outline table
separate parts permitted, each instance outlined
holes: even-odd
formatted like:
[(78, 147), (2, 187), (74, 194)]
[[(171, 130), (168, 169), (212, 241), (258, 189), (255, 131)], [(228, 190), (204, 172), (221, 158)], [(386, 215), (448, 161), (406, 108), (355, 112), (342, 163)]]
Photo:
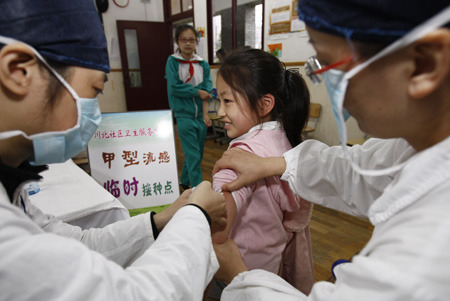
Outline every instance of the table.
[(75, 164), (71, 159), (66, 162), (58, 164), (50, 164), (48, 170), (41, 173), (43, 180), (39, 182), (40, 190), (39, 192), (30, 196), (31, 202), (45, 213), (53, 215), (59, 219), (70, 224), (79, 226), (84, 229), (93, 228), (100, 228), (116, 221), (126, 219), (130, 217), (128, 210), (122, 205), (120, 201), (108, 192), (83, 170)]

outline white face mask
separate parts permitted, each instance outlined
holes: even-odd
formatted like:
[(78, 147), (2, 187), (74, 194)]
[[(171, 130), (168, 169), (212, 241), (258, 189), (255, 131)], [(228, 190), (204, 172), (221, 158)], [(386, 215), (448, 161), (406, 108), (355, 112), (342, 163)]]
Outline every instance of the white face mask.
[(424, 23), (420, 25), (403, 37), (390, 45), (380, 52), (366, 61), (347, 72), (334, 69), (330, 69), (324, 73), (324, 78), (332, 105), (339, 132), (340, 140), (346, 158), (351, 161), (351, 165), (355, 171), (362, 175), (379, 176), (389, 174), (402, 168), (406, 162), (389, 168), (378, 170), (366, 170), (359, 167), (351, 158), (346, 146), (347, 136), (347, 132), (345, 124), (346, 118), (345, 110), (343, 107), (345, 95), (349, 80), (351, 78), (375, 61), (402, 48), (407, 46), (421, 38), (430, 32), (442, 26), (450, 21), (450, 6)]
[[(342, 137), (346, 131), (345, 123), (350, 117), (349, 113), (343, 106), (346, 84), (344, 88), (343, 78), (346, 73), (336, 69), (331, 69), (326, 71), (323, 76), (332, 107), (333, 114), (337, 125), (340, 141), (347, 141)], [(339, 122), (343, 118), (344, 123)]]
[[(23, 132), (18, 130), (8, 131), (0, 133), (0, 140), (10, 138), (16, 136), (21, 135), (33, 142), (34, 154), (30, 160), (30, 164), (39, 165), (55, 163), (61, 163), (66, 161), (84, 150), (101, 121), (101, 113), (98, 104), (97, 98), (87, 99), (89, 98), (80, 98), (70, 85), (52, 68), (48, 64), (44, 58), (32, 47), (28, 45), (26, 45), (32, 49), (35, 54), (67, 89), (76, 101), (78, 116), (77, 123), (73, 128), (63, 131), (48, 132), (31, 135), (29, 136)], [(5, 44), (20, 43), (20, 42), (10, 38), (0, 36), (0, 42)]]

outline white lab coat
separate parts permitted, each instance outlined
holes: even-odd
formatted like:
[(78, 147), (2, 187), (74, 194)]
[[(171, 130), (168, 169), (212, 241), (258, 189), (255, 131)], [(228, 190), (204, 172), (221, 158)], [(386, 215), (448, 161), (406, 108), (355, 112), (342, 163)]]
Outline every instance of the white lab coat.
[[(20, 195), (25, 201), (25, 208), (27, 214), (33, 221), (36, 224), (46, 232), (52, 233), (75, 239), (81, 242), (90, 249), (100, 253), (109, 259), (124, 267), (126, 267), (143, 254), (154, 242), (154, 237), (149, 213), (138, 215), (128, 219), (110, 224), (102, 228), (92, 228), (84, 231), (82, 228), (65, 223), (51, 215), (45, 214), (37, 207), (30, 202), (27, 191), (22, 190)], [(21, 201), (17, 203), (21, 206)]]
[[(102, 233), (94, 231), (82, 232), (70, 229), (78, 240), (45, 231), (25, 214), (21, 208), (11, 205), (3, 185), (0, 186), (0, 300), (133, 300), (201, 300), (205, 288), (218, 268), (218, 263), (212, 246), (210, 228), (204, 214), (195, 206), (187, 206), (180, 209), (159, 235), (157, 240), (135, 260), (136, 252), (130, 258), (126, 258), (125, 251), (152, 243), (152, 236), (149, 215), (143, 215), (132, 222), (119, 222), (115, 229), (110, 228)], [(89, 248), (79, 241), (90, 241), (89, 247), (95, 246), (96, 238), (99, 245), (93, 247), (105, 253), (111, 252), (111, 257), (122, 264), (132, 262), (126, 269)], [(58, 221), (50, 221), (47, 226), (56, 226)], [(45, 216), (36, 219), (45, 223)], [(148, 236), (147, 241), (141, 242), (144, 236)]]
[(413, 149), (400, 139), (390, 140), (371, 139), (362, 146), (353, 147), (351, 151), (353, 158), (361, 166), (368, 169), (378, 169), (391, 166), (407, 160), (406, 165), (398, 172), (392, 176), (376, 177), (363, 177), (355, 173), (343, 157), (340, 147), (328, 147), (316, 141), (308, 140), (286, 154), (287, 169), (282, 178), (288, 181), (292, 190), (309, 201), (347, 212), (368, 217), (375, 227), (371, 239), (361, 252), (353, 258), (352, 263), (338, 266), (335, 270), (337, 279), (335, 284), (327, 282), (319, 282), (314, 285), (311, 294), (307, 297), (296, 290), (276, 275), (260, 270), (256, 270), (239, 274), (223, 292), (222, 300), (351, 300), (409, 300), (449, 300), (450, 296), (450, 137), (436, 145), (416, 154)]

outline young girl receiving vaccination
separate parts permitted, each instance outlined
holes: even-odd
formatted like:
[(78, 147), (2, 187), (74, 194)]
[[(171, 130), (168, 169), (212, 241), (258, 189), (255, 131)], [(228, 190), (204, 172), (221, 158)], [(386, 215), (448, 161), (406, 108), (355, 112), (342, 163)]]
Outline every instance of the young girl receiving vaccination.
[[(235, 53), (227, 57), (219, 69), (217, 79), (217, 90), (220, 101), (219, 116), (224, 123), (228, 136), (233, 139), (228, 148), (238, 147), (264, 157), (280, 156), (303, 141), (301, 132), (308, 119), (310, 96), (306, 84), (300, 75), (285, 69), (281, 62), (271, 54), (255, 49), (247, 49)], [(227, 204), (227, 229), (213, 236), (213, 242), (221, 244), (229, 237), (235, 241), (239, 248), (245, 262), (249, 269), (263, 269), (280, 275), (302, 291), (308, 293), (314, 280), (309, 227), (312, 205), (292, 193), (288, 185), (277, 176), (264, 179), (256, 183), (232, 192), (223, 191)], [(213, 176), (213, 183), (215, 191), (221, 191), (222, 185), (235, 179), (238, 175), (232, 170), (222, 169)]]
[(168, 57), (166, 65), (166, 74), (169, 103), (171, 109), (177, 122), (177, 126), (184, 155), (184, 161), (180, 178), (181, 185), (183, 189), (196, 186), (202, 182), (201, 162), (203, 154), (207, 128), (206, 126), (211, 126), (211, 121), (208, 116), (208, 111), (209, 101), (212, 96), (208, 93), (212, 90), (212, 80), (210, 74), (210, 68), (207, 62), (195, 53), (197, 44), (197, 32), (192, 25), (181, 25), (177, 27), (175, 35), (175, 42), (179, 47), (176, 53)]

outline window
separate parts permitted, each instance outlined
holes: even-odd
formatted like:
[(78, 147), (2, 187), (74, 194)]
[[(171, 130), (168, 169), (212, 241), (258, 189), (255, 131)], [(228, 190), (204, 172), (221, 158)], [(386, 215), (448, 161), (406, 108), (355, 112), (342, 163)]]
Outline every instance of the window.
[(170, 0), (170, 8), (171, 6), (170, 15), (172, 16), (188, 11), (192, 10), (192, 0)]
[(182, 7), (183, 11), (193, 10), (191, 9), (193, 9), (192, 0), (182, 0)]
[(163, 0), (164, 9), (165, 17), (165, 22), (176, 22), (183, 19), (189, 18), (193, 18), (193, 0)]
[(219, 63), (219, 59), (216, 54), (218, 50), (222, 49), (227, 54), (246, 47), (257, 48), (262, 49), (263, 41), (263, 19), (264, 9), (262, 0), (207, 0), (208, 8), (208, 47), (210, 64)]
[(126, 50), (128, 67), (129, 72), (130, 84), (130, 88), (138, 87), (142, 87), (141, 76), (141, 69), (140, 65), (138, 44), (137, 31), (136, 29), (125, 29), (124, 32)]

